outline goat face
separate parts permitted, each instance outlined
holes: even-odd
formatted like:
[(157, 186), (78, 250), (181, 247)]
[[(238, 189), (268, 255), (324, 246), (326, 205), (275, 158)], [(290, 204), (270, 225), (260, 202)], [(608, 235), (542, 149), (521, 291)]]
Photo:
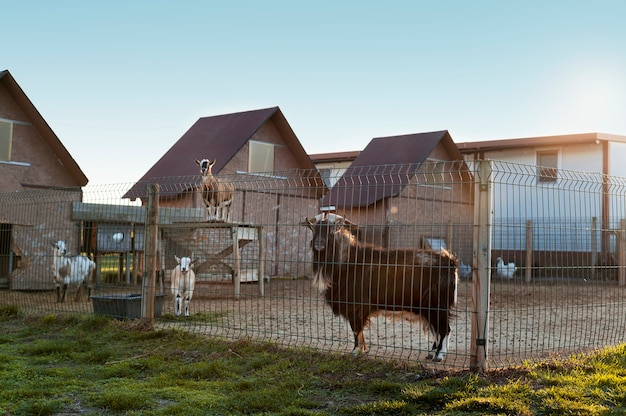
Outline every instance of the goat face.
[(322, 254), (322, 252), (330, 250), (331, 252), (327, 253), (326, 256), (332, 256), (341, 253), (340, 258), (346, 257), (344, 252), (350, 244), (354, 244), (358, 239), (359, 227), (339, 216), (332, 218), (324, 219), (310, 225), (313, 232), (312, 249), (317, 253)]
[(348, 231), (355, 239), (359, 240), (360, 227), (342, 216), (332, 213), (324, 213), (316, 215), (313, 219), (307, 219), (301, 224), (307, 226), (313, 233), (313, 239), (311, 243), (311, 246), (314, 251), (319, 252), (324, 251), (328, 243), (331, 243), (335, 235), (340, 231)]
[(189, 272), (189, 271), (192, 266), (192, 260), (188, 257), (184, 257), (180, 258), (177, 256), (175, 256), (176, 261), (180, 266), (180, 270), (183, 275)]
[(65, 256), (67, 252), (66, 243), (62, 240), (57, 240), (59, 241), (54, 241), (52, 242), (52, 246), (55, 250), (55, 254), (59, 256)]
[(325, 250), (328, 242), (332, 241), (334, 238), (334, 234), (336, 231), (336, 225), (326, 220), (322, 220), (314, 225), (313, 230), (312, 249), (316, 252), (321, 252)]
[(200, 170), (202, 175), (208, 175), (212, 174), (212, 166), (215, 164), (216, 160), (210, 161), (212, 160), (207, 159), (197, 160), (196, 158), (195, 162), (200, 166)]

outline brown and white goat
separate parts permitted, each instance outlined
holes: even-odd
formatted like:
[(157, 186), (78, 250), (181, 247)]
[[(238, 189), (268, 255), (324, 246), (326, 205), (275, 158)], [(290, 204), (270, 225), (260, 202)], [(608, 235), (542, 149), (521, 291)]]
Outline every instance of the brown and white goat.
[(403, 316), (417, 317), (434, 336), (435, 340), (427, 358), (438, 362), (442, 360), (447, 352), (447, 344), (450, 328), (451, 308), (455, 305), (458, 268), (458, 261), (448, 252), (423, 249), (391, 250), (358, 241), (354, 231), (355, 226), (339, 216), (334, 215), (313, 221), (307, 220), (309, 228), (313, 231), (313, 269), (316, 282), (325, 295), (326, 302), (330, 305), (335, 315), (344, 317), (349, 322), (354, 334), (355, 347), (353, 352), (363, 352), (367, 350), (363, 332), (372, 317), (378, 314), (399, 313)]
[(217, 177), (212, 174), (212, 167), (216, 161), (207, 159), (197, 160), (194, 161), (200, 166), (202, 177), (200, 188), (203, 201), (207, 207), (208, 217), (209, 221), (219, 221), (230, 222), (230, 210), (234, 195), (234, 186), (229, 182)]
[(66, 242), (62, 240), (52, 241), (53, 253), (53, 260), (52, 271), (57, 293), (57, 302), (61, 303), (65, 301), (66, 293), (69, 286), (74, 284), (78, 286), (75, 298), (78, 302), (82, 296), (83, 285), (87, 284), (88, 292), (88, 300), (91, 295), (94, 273), (96, 267), (96, 263), (87, 257), (82, 255), (71, 257), (67, 257), (67, 251)]
[(195, 262), (188, 257), (179, 257), (175, 255), (175, 257), (177, 264), (171, 273), (171, 291), (174, 297), (174, 308), (176, 317), (181, 315), (181, 310), (184, 305), (184, 315), (188, 317), (190, 313), (189, 310), (190, 302), (192, 298), (195, 285), (195, 273), (192, 269)]

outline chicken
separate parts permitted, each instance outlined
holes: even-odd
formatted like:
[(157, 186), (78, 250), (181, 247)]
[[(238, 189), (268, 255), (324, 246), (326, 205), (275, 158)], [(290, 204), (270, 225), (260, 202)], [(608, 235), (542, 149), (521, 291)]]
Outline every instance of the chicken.
[(514, 276), (514, 274), (517, 269), (514, 262), (512, 262), (505, 264), (502, 258), (498, 256), (496, 266), (496, 273), (498, 277), (505, 279), (512, 279)]
[(463, 279), (467, 278), (471, 278), (472, 274), (472, 267), (462, 262), (461, 263), (459, 267), (459, 277)]

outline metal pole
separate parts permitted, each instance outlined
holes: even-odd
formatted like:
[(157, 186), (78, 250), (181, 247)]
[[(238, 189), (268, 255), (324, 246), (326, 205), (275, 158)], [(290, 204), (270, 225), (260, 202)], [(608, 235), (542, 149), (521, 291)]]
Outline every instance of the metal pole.
[(618, 252), (617, 257), (617, 284), (621, 287), (626, 286), (626, 270), (623, 269), (626, 264), (626, 219), (622, 218), (619, 222), (619, 237), (617, 247)]
[(594, 280), (596, 276), (596, 274), (598, 263), (597, 259), (598, 249), (598, 221), (597, 217), (592, 217), (591, 228), (591, 279)]

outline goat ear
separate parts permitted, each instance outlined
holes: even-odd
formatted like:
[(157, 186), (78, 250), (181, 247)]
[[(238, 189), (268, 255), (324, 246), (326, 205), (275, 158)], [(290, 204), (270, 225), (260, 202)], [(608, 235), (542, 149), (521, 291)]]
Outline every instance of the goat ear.
[(201, 164), (200, 160), (196, 159), (195, 162), (197, 165), (201, 165)]
[(175, 259), (178, 264), (180, 264), (180, 258), (176, 255), (174, 255)]

